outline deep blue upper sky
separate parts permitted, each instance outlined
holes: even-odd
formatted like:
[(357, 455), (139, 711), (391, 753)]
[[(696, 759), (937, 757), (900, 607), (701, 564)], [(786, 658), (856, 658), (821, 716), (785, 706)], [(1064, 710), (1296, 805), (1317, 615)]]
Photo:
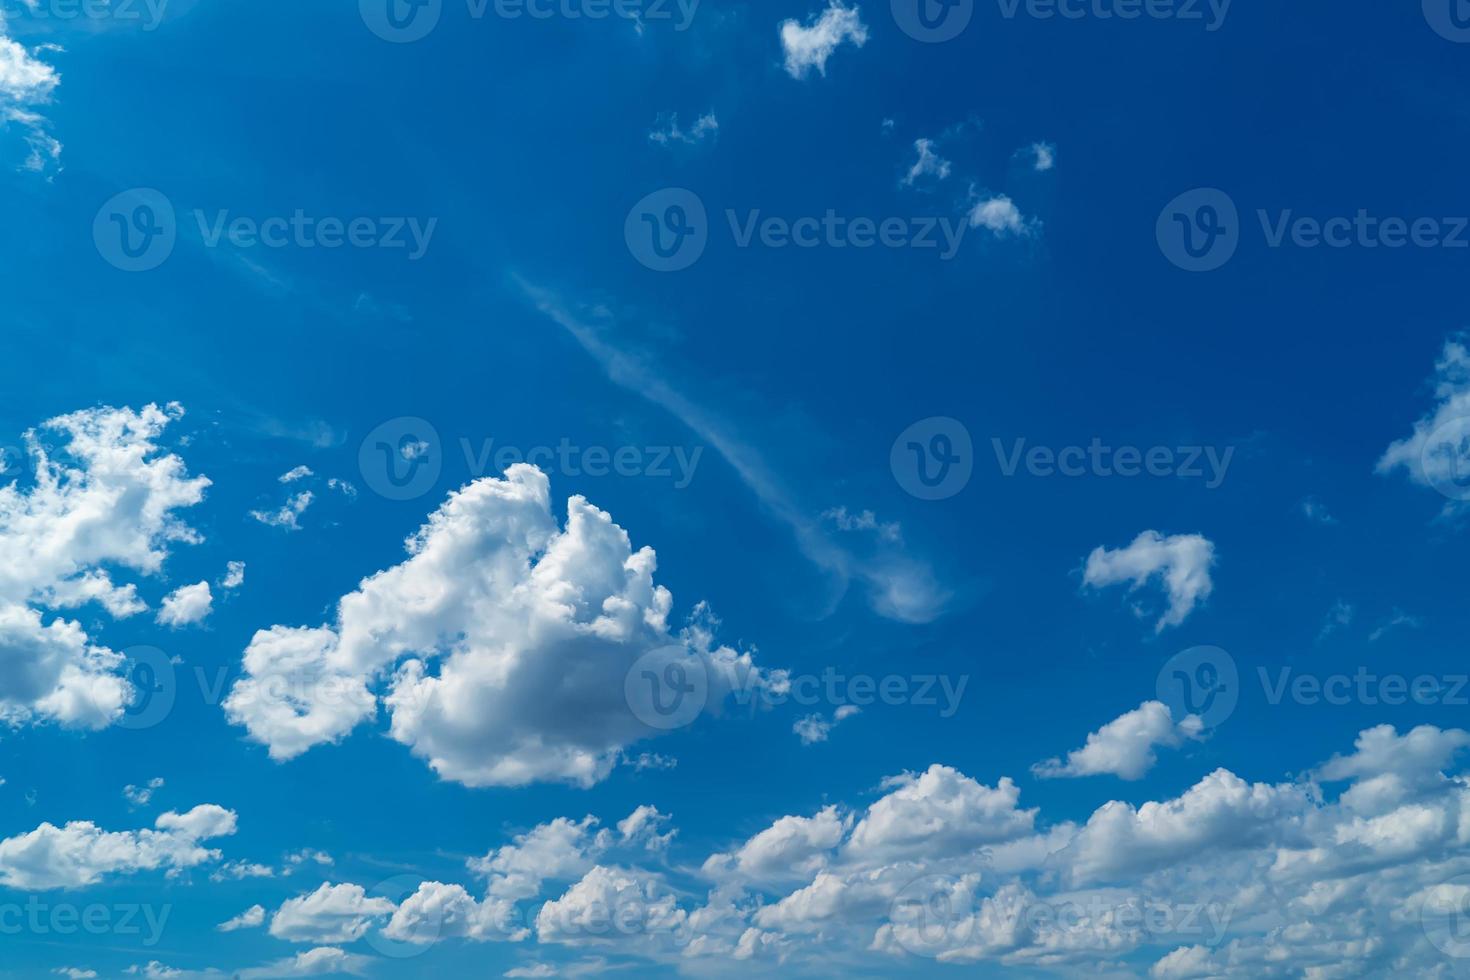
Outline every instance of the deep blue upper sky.
[[(0, 839), (89, 820), (108, 832), (152, 827), (159, 814), (212, 803), (239, 814), (221, 858), (168, 874), (166, 864), (60, 889), (5, 885), (0, 902), (169, 906), (170, 921), (156, 945), (144, 935), (6, 931), (0, 917), (0, 977), (43, 977), (60, 967), (109, 978), (154, 961), (171, 969), (224, 972), (337, 947), (369, 976), (497, 976), (514, 966), (578, 963), (590, 973), (630, 964), (634, 976), (719, 967), (614, 945), (446, 941), (388, 958), (364, 939), (292, 941), (270, 933), (270, 913), (323, 883), (457, 882), (484, 895), (464, 863), (557, 816), (610, 826), (647, 803), (673, 816), (674, 843), (647, 862), (691, 911), (713, 886), (700, 876), (707, 855), (732, 849), (783, 817), (834, 806), (857, 821), (887, 791), (882, 780), (939, 763), (991, 788), (1005, 776), (1041, 829), (1086, 822), (1100, 805), (1175, 799), (1219, 767), (1250, 783), (1290, 785), (1376, 726), (1463, 725), (1460, 705), (1270, 703), (1256, 677), (1464, 672), (1464, 528), (1454, 505), (1404, 471), (1375, 466), (1448, 396), (1434, 389), (1435, 363), (1467, 322), (1463, 247), (1271, 247), (1260, 216), (1463, 216), (1468, 47), (1435, 33), (1418, 5), (1234, 4), (1216, 31), (1204, 22), (1012, 17), (978, 0), (969, 26), (954, 40), (926, 45), (901, 32), (887, 3), (860, 0), (865, 36), (797, 79), (784, 66), (779, 24), (815, 22), (812, 5), (702, 2), (684, 29), (653, 19), (475, 16), (454, 0), (425, 39), (386, 43), (354, 5), (172, 1), (153, 30), (122, 16), (58, 22), (10, 0), (6, 31), (61, 78), (47, 98), (7, 83), (1, 172), (9, 219), (0, 224), (8, 369), (0, 387), (0, 446), (51, 418), (94, 407), (181, 403), (161, 449), (212, 481), (202, 502), (180, 513), (201, 541), (170, 543), (157, 575), (116, 574), (154, 608), (173, 588), (214, 582), (214, 609), (201, 624), (44, 606), (83, 625), (95, 644), (157, 647), (176, 659), (177, 701), (164, 723), (81, 731), (56, 722), (20, 721), (0, 738)], [(276, 762), (197, 682), (228, 690), (257, 630), (333, 623), (337, 602), (366, 576), (404, 561), (403, 544), (450, 493), (476, 477), (499, 477), (473, 459), (492, 446), (669, 447), (674, 476), (593, 474), (544, 465), (552, 515), (579, 493), (656, 554), (675, 635), (702, 600), (720, 620), (718, 638), (769, 669), (968, 678), (954, 715), (908, 703), (870, 706), (808, 746), (792, 732), (800, 717), (836, 705), (713, 714), (628, 752), (677, 757), (677, 768), (617, 766), (590, 784), (462, 785), (390, 738), (386, 709), (334, 743)], [(1239, 706), (1209, 737), (1164, 749), (1143, 778), (1038, 779), (1031, 767), (1154, 697), (1160, 667), (1197, 645), (1226, 649), (1240, 670)], [(1126, 585), (1087, 585), (1094, 548), (1121, 549), (1148, 529), (1213, 545), (1212, 590), (1175, 625), (1154, 629), (1168, 600), (1157, 578), (1130, 594)], [(964, 227), (959, 251), (738, 246), (730, 221), (812, 217), (942, 219)], [(1213, 487), (1206, 478), (1008, 475), (996, 455), (1026, 446), (1208, 447), (1230, 461)], [(411, 249), (210, 244), (208, 226), (240, 217), (411, 219), (432, 230), (421, 258)], [(1238, 250), (1215, 272), (1185, 272), (1155, 236), (1161, 208), (1195, 188), (1223, 190), (1237, 208)], [(630, 209), (665, 188), (692, 190), (706, 210), (708, 245), (689, 268), (647, 269), (625, 240)], [(948, 417), (972, 442), (970, 481), (952, 497), (924, 501), (906, 490), (890, 461), (894, 439), (921, 420)], [(114, 195), (152, 188), (171, 205), (176, 244), (158, 268), (120, 270), (93, 238), (94, 223)], [(378, 493), (359, 456), (365, 436), (389, 419), (426, 419), (442, 473), (407, 500)], [(829, 942), (854, 975), (991, 975), (1004, 952), (976, 967), (867, 951), (873, 926), (805, 933), (782, 965), (748, 969), (822, 974), (801, 943)], [(1187, 939), (1144, 942), (1047, 963), (1007, 964), (1024, 975), (1104, 969), (1140, 974)], [(1464, 963), (1384, 924), (1392, 954), (1354, 961), (1364, 976)], [(1396, 900), (1461, 868), (1454, 847), (1396, 883)], [(1003, 196), (1020, 211), (1020, 229), (968, 223), (978, 204)], [(1277, 911), (1240, 910), (1232, 937), (1247, 942), (1286, 920)], [(311, 490), (298, 530), (249, 516)], [(894, 613), (875, 582), (919, 589), (919, 613)], [(215, 881), (210, 871), (231, 861), (277, 868), (275, 876)], [(217, 925), (259, 903), (267, 925), (222, 933)], [(26, 138), (42, 131), (63, 145), (34, 170)], [(927, 139), (946, 170), (905, 179)], [(280, 874), (288, 854), (315, 849), (334, 862)], [(15, 564), (37, 557), (0, 523), (0, 549)], [(746, 893), (772, 905), (813, 878)], [(1028, 887), (1062, 886), (1066, 871), (1028, 869)], [(238, 590), (218, 586), (227, 561), (245, 561)], [(688, 142), (650, 140), (675, 114)], [(19, 492), (35, 491), (34, 464), (16, 460)], [(164, 780), (145, 807), (122, 788)], [(673, 452), (700, 453), (687, 487)], [(1045, 142), (1056, 155), (1045, 171), (1027, 149)]]

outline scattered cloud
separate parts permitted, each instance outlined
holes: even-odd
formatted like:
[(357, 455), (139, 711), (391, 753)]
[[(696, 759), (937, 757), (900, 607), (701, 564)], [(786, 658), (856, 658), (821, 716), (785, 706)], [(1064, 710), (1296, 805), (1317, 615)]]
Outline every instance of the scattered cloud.
[(838, 0), (832, 0), (831, 4), (818, 16), (809, 19), (805, 26), (793, 19), (784, 20), (778, 28), (785, 61), (785, 69), (792, 78), (803, 79), (814, 67), (819, 75), (825, 76), (827, 61), (843, 42), (850, 42), (857, 47), (862, 47), (868, 39), (868, 28), (862, 23), (858, 7), (846, 7)]
[(648, 136), (651, 141), (660, 145), (667, 146), (678, 144), (696, 145), (718, 134), (719, 126), (718, 120), (712, 111), (698, 117), (694, 123), (687, 131), (680, 128), (677, 113), (660, 114), (654, 129), (649, 132)]
[(201, 623), (211, 613), (213, 606), (213, 599), (210, 586), (207, 580), (180, 587), (164, 597), (156, 619), (159, 624), (175, 628)]
[(1203, 728), (1201, 718), (1190, 714), (1176, 723), (1169, 708), (1159, 701), (1146, 701), (1136, 709), (1125, 713), (1087, 736), (1085, 746), (1069, 752), (1065, 762), (1054, 758), (1033, 766), (1032, 773), (1040, 778), (1082, 777), (1096, 775), (1115, 775), (1125, 780), (1139, 780), (1157, 763), (1156, 747), (1177, 748), (1189, 740), (1198, 739)]
[[(1168, 600), (1168, 607), (1156, 625), (1156, 631), (1181, 624), (1188, 615), (1208, 598), (1213, 590), (1211, 571), (1215, 563), (1215, 545), (1199, 534), (1163, 535), (1156, 531), (1143, 531), (1128, 547), (1114, 550), (1098, 547), (1087, 558), (1083, 572), (1084, 587), (1101, 588), (1128, 582), (1130, 594), (1155, 581), (1161, 586)], [(1138, 615), (1144, 615), (1142, 608), (1135, 608)]]

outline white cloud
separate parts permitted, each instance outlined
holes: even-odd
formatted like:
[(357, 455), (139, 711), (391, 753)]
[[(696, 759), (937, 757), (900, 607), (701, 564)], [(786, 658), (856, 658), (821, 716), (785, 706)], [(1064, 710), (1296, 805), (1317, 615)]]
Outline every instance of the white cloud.
[(850, 41), (857, 47), (862, 47), (868, 39), (868, 30), (862, 22), (857, 6), (844, 7), (839, 0), (833, 0), (827, 9), (804, 26), (793, 19), (784, 20), (778, 28), (785, 59), (785, 69), (793, 78), (800, 79), (806, 76), (813, 67), (824, 77), (827, 60), (844, 41)]
[(643, 871), (609, 868), (598, 865), (560, 897), (544, 904), (536, 915), (536, 932), (540, 942), (573, 945), (599, 945), (621, 941), (629, 945), (643, 945), (682, 933), (689, 914), (678, 906), (674, 895), (657, 876)]
[(143, 786), (128, 785), (124, 787), (123, 795), (130, 805), (136, 808), (147, 806), (151, 801), (154, 792), (164, 786), (166, 781), (161, 777), (153, 777)]
[(593, 866), (595, 856), (605, 850), (609, 842), (597, 829), (598, 819), (588, 816), (580, 821), (558, 818), (515, 837), (512, 842), (469, 862), (470, 869), (488, 878), (488, 893), (494, 897), (515, 899), (532, 897), (540, 893), (543, 881), (547, 879), (569, 881), (581, 876)]
[(1249, 784), (1224, 768), (1211, 773), (1175, 800), (1145, 803), (1140, 807), (1114, 800), (1095, 811), (1067, 849), (1067, 863), (1073, 879), (1081, 883), (1116, 880), (1161, 868), (1201, 853), (1221, 854), (1233, 849), (1258, 848), (1283, 841), (1294, 824), (1301, 820), (1312, 804), (1305, 786)]
[(162, 601), (162, 606), (156, 617), (157, 623), (176, 628), (201, 622), (211, 613), (213, 599), (209, 583), (205, 581), (180, 587), (169, 594)]
[(1019, 789), (1010, 778), (1002, 778), (994, 788), (981, 784), (950, 767), (936, 764), (921, 774), (908, 773), (887, 779), (883, 784), (890, 792), (872, 805), (855, 827), (846, 846), (847, 857), (866, 864), (935, 856), (1015, 839), (1031, 833), (1037, 811), (1018, 809)]
[(718, 706), (738, 683), (760, 685), (763, 679), (749, 657), (725, 647), (711, 649), (704, 631), (692, 629), (677, 637), (666, 626), (673, 597), (653, 580), (657, 560), (651, 547), (633, 551), (627, 532), (580, 496), (569, 499), (564, 528), (551, 516), (549, 480), (535, 468), (519, 463), (500, 479), (482, 478), (455, 492), (406, 543), (407, 560), (363, 580), (358, 589), (340, 599), (334, 624), (315, 628), (276, 626), (256, 633), (244, 655), (244, 673), (224, 703), (228, 717), (279, 759), (289, 759), (322, 742), (334, 742), (377, 713), (374, 688), (386, 682), (391, 737), (408, 746), (443, 778), (478, 787), (560, 780), (588, 787), (608, 775), (630, 743), (656, 735), (626, 699), (645, 696), (640, 687), (625, 689), (625, 677), (641, 656), (661, 650), (708, 683), (707, 705)]
[(860, 712), (860, 708), (854, 705), (841, 705), (836, 708), (830, 719), (818, 714), (812, 714), (801, 717), (793, 724), (793, 731), (800, 739), (803, 745), (809, 745), (827, 741), (833, 728), (842, 721)]
[(301, 530), (299, 519), (315, 499), (314, 494), (310, 491), (301, 491), (290, 496), (282, 506), (275, 510), (250, 510), (249, 516), (260, 523), (293, 531)]
[(660, 116), (656, 124), (656, 128), (648, 134), (650, 141), (665, 146), (676, 144), (695, 145), (718, 133), (719, 123), (714, 113), (710, 112), (699, 116), (689, 130), (682, 130), (678, 123), (678, 117), (676, 113)]
[(141, 410), (96, 408), (54, 418), (41, 427), (65, 440), (58, 449), (47, 448), (34, 430), (25, 436), (35, 478), (31, 485), (14, 482), (0, 488), (0, 649), (6, 650), (6, 669), (0, 672), (0, 719), (17, 725), (38, 718), (86, 728), (102, 728), (118, 719), (134, 693), (120, 674), (124, 658), (94, 641), (78, 622), (44, 616), (40, 608), (70, 608), (94, 601), (111, 614), (124, 617), (142, 610), (133, 585), (115, 586), (111, 575), (122, 570), (157, 575), (173, 544), (198, 542), (200, 537), (177, 517), (176, 511), (199, 503), (209, 482), (205, 477), (189, 477), (180, 457), (162, 452), (157, 442), (167, 424), (183, 415), (180, 406), (148, 406)]
[(703, 872), (713, 877), (736, 877), (750, 881), (766, 882), (808, 878), (826, 866), (851, 825), (850, 819), (840, 814), (835, 806), (828, 806), (812, 817), (784, 816), (746, 842), (735, 852), (713, 854), (704, 863)]
[(1100, 546), (1092, 551), (1086, 561), (1083, 580), (1086, 587), (1101, 588), (1127, 582), (1131, 593), (1157, 578), (1168, 597), (1169, 607), (1156, 624), (1156, 632), (1180, 624), (1196, 607), (1207, 599), (1213, 590), (1211, 570), (1215, 562), (1215, 545), (1199, 534), (1162, 536), (1158, 531), (1149, 530), (1141, 533), (1126, 548), (1110, 550)]
[(1105, 774), (1116, 775), (1126, 780), (1140, 780), (1157, 762), (1155, 746), (1177, 748), (1187, 740), (1199, 738), (1203, 723), (1196, 715), (1188, 715), (1176, 724), (1168, 707), (1159, 701), (1146, 701), (1136, 709), (1125, 713), (1087, 736), (1085, 746), (1068, 753), (1066, 762), (1053, 758), (1032, 767), (1033, 773), (1041, 778), (1076, 777)]
[(48, 122), (36, 109), (49, 102), (61, 79), (55, 68), (35, 56), (43, 48), (29, 49), (4, 34), (5, 24), (0, 19), (0, 120), (21, 126), (29, 151), (22, 169), (40, 172), (59, 159), (62, 146), (47, 130)]
[(399, 942), (427, 945), (445, 938), (455, 937), (478, 941), (497, 939), (517, 941), (525, 938), (530, 932), (517, 921), (513, 902), (490, 897), (478, 902), (461, 885), (436, 882), (423, 882), (418, 889), (398, 906), (383, 931), (385, 936)]
[(664, 831), (672, 819), (652, 805), (640, 805), (627, 817), (617, 823), (617, 827), (621, 843), (625, 845), (640, 845), (646, 850), (656, 852), (665, 851), (676, 834), (676, 830)]
[(999, 236), (1011, 235), (1026, 236), (1033, 232), (1034, 226), (1024, 218), (1019, 209), (1009, 197), (1004, 194), (1000, 194), (978, 200), (971, 208), (968, 218), (971, 227), (983, 227)]
[(950, 175), (951, 166), (949, 161), (939, 156), (934, 150), (934, 141), (926, 137), (915, 140), (914, 147), (917, 152), (917, 159), (911, 167), (902, 182), (904, 186), (914, 186), (921, 178), (932, 177), (936, 180), (944, 180)]
[(368, 896), (361, 886), (351, 883), (334, 885), (325, 882), (315, 892), (287, 900), (272, 916), (268, 932), (273, 936), (290, 942), (331, 944), (352, 942), (362, 937), (374, 923), (393, 915), (395, 904), (386, 898)]
[(184, 869), (219, 859), (220, 852), (200, 846), (203, 841), (235, 834), (236, 813), (208, 803), (182, 814), (171, 812), (159, 816), (152, 830), (107, 832), (90, 822), (71, 822), (60, 828), (45, 822), (33, 831), (0, 841), (0, 885), (22, 890), (43, 890), (80, 887), (97, 883), (107, 875), (135, 873), (163, 868)]
[(1055, 158), (1056, 148), (1053, 144), (1046, 142), (1038, 142), (1032, 144), (1026, 152), (1032, 161), (1034, 170), (1038, 172), (1045, 172), (1053, 169), (1055, 165)]
[[(714, 884), (706, 896), (669, 883), (678, 862), (655, 855), (659, 870), (613, 863), (615, 848), (648, 860), (644, 829), (665, 823), (644, 806), (608, 831), (591, 819), (551, 821), (471, 865), (472, 871), (506, 851), (499, 874), (530, 867), (536, 888), (477, 900), (465, 886), (428, 881), (398, 907), (362, 911), (358, 894), (318, 925), (322, 932), (382, 929), (386, 937), (421, 945), (437, 935), (476, 941), (534, 938), (513, 924), (532, 920), (538, 942), (617, 951), (620, 966), (651, 964), (696, 974), (728, 962), (759, 975), (827, 974), (835, 965), (896, 975), (940, 965), (984, 964), (980, 972), (1244, 978), (1264, 977), (1433, 976), (1444, 955), (1430, 944), (1422, 915), (1447, 917), (1470, 892), (1453, 878), (1470, 869), (1470, 777), (1452, 771), (1470, 733), (1423, 726), (1402, 734), (1384, 725), (1361, 733), (1353, 749), (1282, 784), (1251, 783), (1221, 768), (1171, 800), (1102, 804), (1081, 827), (1066, 821), (1038, 829), (1038, 812), (1020, 809), (1016, 786), (1002, 777), (993, 788), (942, 764), (884, 781), (883, 796), (855, 812), (833, 804), (808, 817), (779, 817), (765, 830), (706, 859), (700, 875)], [(537, 902), (547, 881), (535, 870), (553, 865), (570, 882), (553, 901)], [(606, 972), (607, 960), (587, 960), (553, 969), (553, 975)], [(551, 967), (532, 963), (510, 971), (517, 976), (544, 976)], [(1348, 783), (1334, 801), (1328, 790)]]
[(1416, 422), (1410, 435), (1392, 443), (1375, 465), (1377, 474), (1390, 474), (1402, 467), (1412, 481), (1422, 486), (1452, 489), (1454, 495), (1445, 508), (1451, 512), (1463, 504), (1465, 497), (1459, 493), (1470, 471), (1470, 350), (1463, 335), (1448, 338), (1435, 365), (1434, 392), (1437, 402), (1432, 411)]
[(239, 915), (218, 925), (217, 930), (221, 932), (231, 932), (246, 929), (258, 928), (264, 924), (266, 912), (263, 906), (256, 904)]
[(68, 980), (94, 980), (98, 975), (95, 970), (71, 967), (59, 967), (50, 971), (54, 974), (68, 978)]
[(289, 483), (310, 477), (314, 475), (313, 471), (307, 466), (303, 465), (299, 465), (281, 475), (277, 480), (281, 483)]
[(244, 561), (231, 561), (227, 562), (227, 571), (220, 583), (222, 590), (232, 590), (240, 587), (244, 583), (246, 565)]

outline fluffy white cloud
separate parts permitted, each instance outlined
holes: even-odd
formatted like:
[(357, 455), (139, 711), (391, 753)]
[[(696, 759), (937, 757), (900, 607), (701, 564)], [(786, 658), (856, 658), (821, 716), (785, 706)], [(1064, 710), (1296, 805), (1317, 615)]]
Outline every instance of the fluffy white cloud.
[(395, 941), (418, 944), (431, 944), (445, 938), (457, 937), (477, 941), (496, 939), (519, 941), (529, 935), (529, 930), (517, 922), (515, 904), (508, 900), (488, 897), (482, 901), (476, 901), (462, 885), (423, 881), (418, 889), (398, 906), (384, 930), (384, 935)]
[(1281, 842), (1307, 812), (1312, 802), (1304, 786), (1248, 783), (1227, 770), (1220, 769), (1206, 776), (1177, 799), (1134, 806), (1120, 801), (1108, 802), (1092, 815), (1065, 852), (1071, 877), (1081, 883), (1112, 880), (1151, 871), (1201, 853), (1219, 854), (1234, 849), (1256, 848)]
[(712, 854), (704, 863), (704, 873), (713, 877), (738, 877), (746, 880), (764, 882), (809, 878), (829, 863), (837, 847), (851, 826), (850, 819), (840, 814), (835, 806), (828, 806), (812, 817), (784, 816), (745, 842), (736, 852)]
[(605, 831), (597, 831), (598, 819), (588, 816), (579, 821), (560, 817), (515, 837), (512, 842), (468, 863), (469, 868), (488, 879), (488, 893), (496, 897), (513, 899), (533, 897), (539, 893), (545, 879), (571, 881), (590, 870), (597, 856), (611, 845)]
[(1032, 772), (1040, 778), (1072, 777), (1112, 774), (1127, 780), (1141, 779), (1158, 761), (1154, 748), (1158, 746), (1177, 748), (1187, 740), (1199, 737), (1204, 724), (1196, 715), (1189, 715), (1176, 724), (1168, 707), (1159, 701), (1147, 701), (1088, 735), (1084, 747), (1069, 752), (1065, 763), (1056, 757), (1033, 766)]
[(779, 28), (786, 70), (793, 78), (800, 79), (806, 76), (813, 67), (824, 77), (827, 60), (845, 40), (861, 48), (868, 39), (868, 28), (863, 24), (857, 7), (844, 7), (839, 0), (833, 0), (827, 9), (804, 26), (794, 19), (783, 21)]
[(233, 590), (244, 584), (246, 564), (242, 561), (232, 561), (227, 562), (227, 571), (220, 583), (221, 588), (225, 590)]
[(588, 787), (608, 775), (630, 743), (660, 733), (649, 724), (656, 692), (624, 683), (639, 658), (652, 653), (695, 680), (710, 710), (716, 710), (732, 690), (765, 682), (748, 655), (711, 644), (706, 630), (695, 628), (675, 637), (666, 626), (673, 597), (652, 579), (657, 563), (652, 548), (633, 550), (626, 531), (580, 496), (569, 499), (564, 529), (551, 514), (548, 479), (538, 468), (518, 463), (501, 479), (481, 478), (455, 492), (406, 543), (408, 559), (368, 578), (338, 602), (335, 623), (317, 628), (276, 626), (257, 632), (244, 654), (244, 673), (224, 703), (227, 714), (277, 759), (289, 759), (320, 743), (337, 741), (377, 712), (376, 688), (386, 683), (391, 737), (408, 746), (444, 778), (479, 787), (559, 780)]
[[(1030, 974), (1256, 978), (1261, 977), (1434, 976), (1445, 961), (1430, 937), (1470, 893), (1470, 806), (1470, 777), (1450, 771), (1470, 734), (1425, 726), (1402, 734), (1384, 725), (1361, 733), (1352, 752), (1334, 757), (1290, 784), (1251, 783), (1220, 769), (1172, 800), (1104, 803), (1081, 827), (1066, 821), (1037, 830), (1038, 811), (1021, 809), (1015, 784), (1001, 778), (993, 788), (944, 765), (886, 780), (886, 792), (863, 810), (829, 806), (808, 817), (781, 817), (752, 838), (709, 857), (698, 874), (660, 857), (658, 871), (614, 861), (650, 856), (639, 843), (666, 818), (642, 806), (610, 830), (590, 819), (550, 821), (469, 865), (493, 883), (528, 867), (508, 896), (479, 898), (466, 886), (428, 881), (400, 904), (360, 913), (360, 892), (344, 903), (346, 919), (405, 942), (515, 940), (616, 950), (619, 956), (694, 973), (727, 961), (766, 975), (830, 972), (834, 963), (902, 975), (935, 960)], [(568, 883), (552, 901), (540, 903), (551, 868)], [(606, 970), (606, 961), (566, 966), (566, 973)], [(1390, 774), (1402, 780), (1391, 792), (1375, 782)], [(699, 879), (715, 884), (701, 900), (695, 887)], [(545, 974), (539, 965), (527, 965), (515, 975)], [(1348, 783), (1334, 801), (1326, 787)]]
[(906, 774), (885, 780), (884, 787), (891, 791), (873, 804), (855, 827), (845, 849), (849, 857), (870, 864), (972, 851), (982, 846), (1016, 839), (1032, 831), (1037, 811), (1018, 809), (1019, 789), (1010, 778), (1002, 778), (994, 788), (981, 784), (950, 767), (935, 764), (922, 774)]
[(193, 584), (180, 587), (169, 594), (162, 601), (162, 606), (157, 616), (157, 623), (175, 628), (201, 622), (211, 613), (213, 599), (209, 583), (202, 581)]
[(1166, 537), (1155, 530), (1141, 532), (1126, 548), (1110, 550), (1100, 546), (1092, 551), (1085, 562), (1083, 582), (1086, 587), (1100, 588), (1127, 582), (1131, 593), (1157, 578), (1168, 598), (1168, 608), (1156, 624), (1156, 632), (1180, 624), (1194, 609), (1208, 598), (1213, 589), (1211, 570), (1215, 562), (1215, 545), (1200, 534), (1180, 534)]
[(1375, 471), (1385, 475), (1404, 468), (1412, 481), (1423, 486), (1439, 488), (1451, 497), (1447, 510), (1462, 505), (1470, 493), (1465, 493), (1466, 479), (1470, 472), (1470, 352), (1464, 335), (1448, 338), (1435, 365), (1434, 388), (1437, 403), (1431, 412), (1416, 422), (1410, 435), (1392, 443), (1377, 462)]
[(1000, 236), (1010, 235), (1027, 236), (1035, 229), (1023, 216), (1019, 209), (1009, 197), (1004, 194), (1000, 194), (978, 200), (970, 209), (968, 219), (971, 227), (984, 228)]
[(24, 436), (36, 476), (28, 485), (18, 480), (0, 488), (0, 721), (18, 724), (33, 720), (54, 720), (71, 726), (102, 728), (118, 719), (135, 693), (121, 675), (123, 657), (93, 640), (78, 622), (46, 617), (42, 609), (73, 608), (92, 601), (116, 617), (143, 610), (133, 585), (116, 586), (107, 567), (157, 575), (173, 544), (198, 542), (199, 536), (177, 517), (176, 511), (199, 503), (209, 482), (205, 477), (189, 477), (182, 459), (162, 451), (157, 442), (167, 424), (182, 415), (182, 408), (150, 405), (141, 410), (98, 408), (57, 417), (41, 427), (64, 440), (58, 450), (46, 447), (35, 430)]
[(266, 911), (262, 905), (255, 905), (242, 913), (218, 925), (217, 930), (223, 932), (229, 932), (252, 928), (258, 928), (264, 924)]
[(619, 941), (640, 946), (681, 934), (685, 927), (689, 914), (678, 906), (674, 895), (657, 876), (641, 871), (610, 868), (598, 865), (560, 897), (543, 905), (536, 916), (536, 931), (540, 942), (573, 945), (598, 945)]
[(273, 937), (293, 942), (348, 943), (361, 938), (376, 922), (394, 914), (395, 906), (391, 900), (380, 897), (369, 897), (361, 886), (349, 883), (334, 885), (325, 882), (315, 892), (287, 900), (272, 916), (269, 931)]
[(157, 818), (154, 830), (108, 832), (87, 821), (71, 822), (60, 828), (46, 822), (30, 832), (0, 841), (0, 884), (17, 889), (40, 890), (81, 887), (99, 882), (106, 875), (129, 874), (159, 869), (185, 869), (219, 859), (221, 852), (201, 846), (203, 841), (235, 834), (237, 821), (235, 812), (207, 803), (182, 814), (169, 811)]

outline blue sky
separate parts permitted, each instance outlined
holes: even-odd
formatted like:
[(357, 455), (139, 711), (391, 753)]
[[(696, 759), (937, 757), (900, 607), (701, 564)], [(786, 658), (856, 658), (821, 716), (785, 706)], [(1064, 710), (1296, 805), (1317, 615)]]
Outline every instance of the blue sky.
[(1464, 587), (1470, 374), (1462, 268), (1470, 235), (1460, 162), (1470, 123), (1458, 100), (1470, 33), (1448, 1), (1333, 14), (1309, 6), (1114, 0), (784, 3), (388, 0), (320, 4), (5, 0), (0, 62), (8, 379), (0, 393), (0, 977), (595, 976), (1470, 976), (1470, 813)]

